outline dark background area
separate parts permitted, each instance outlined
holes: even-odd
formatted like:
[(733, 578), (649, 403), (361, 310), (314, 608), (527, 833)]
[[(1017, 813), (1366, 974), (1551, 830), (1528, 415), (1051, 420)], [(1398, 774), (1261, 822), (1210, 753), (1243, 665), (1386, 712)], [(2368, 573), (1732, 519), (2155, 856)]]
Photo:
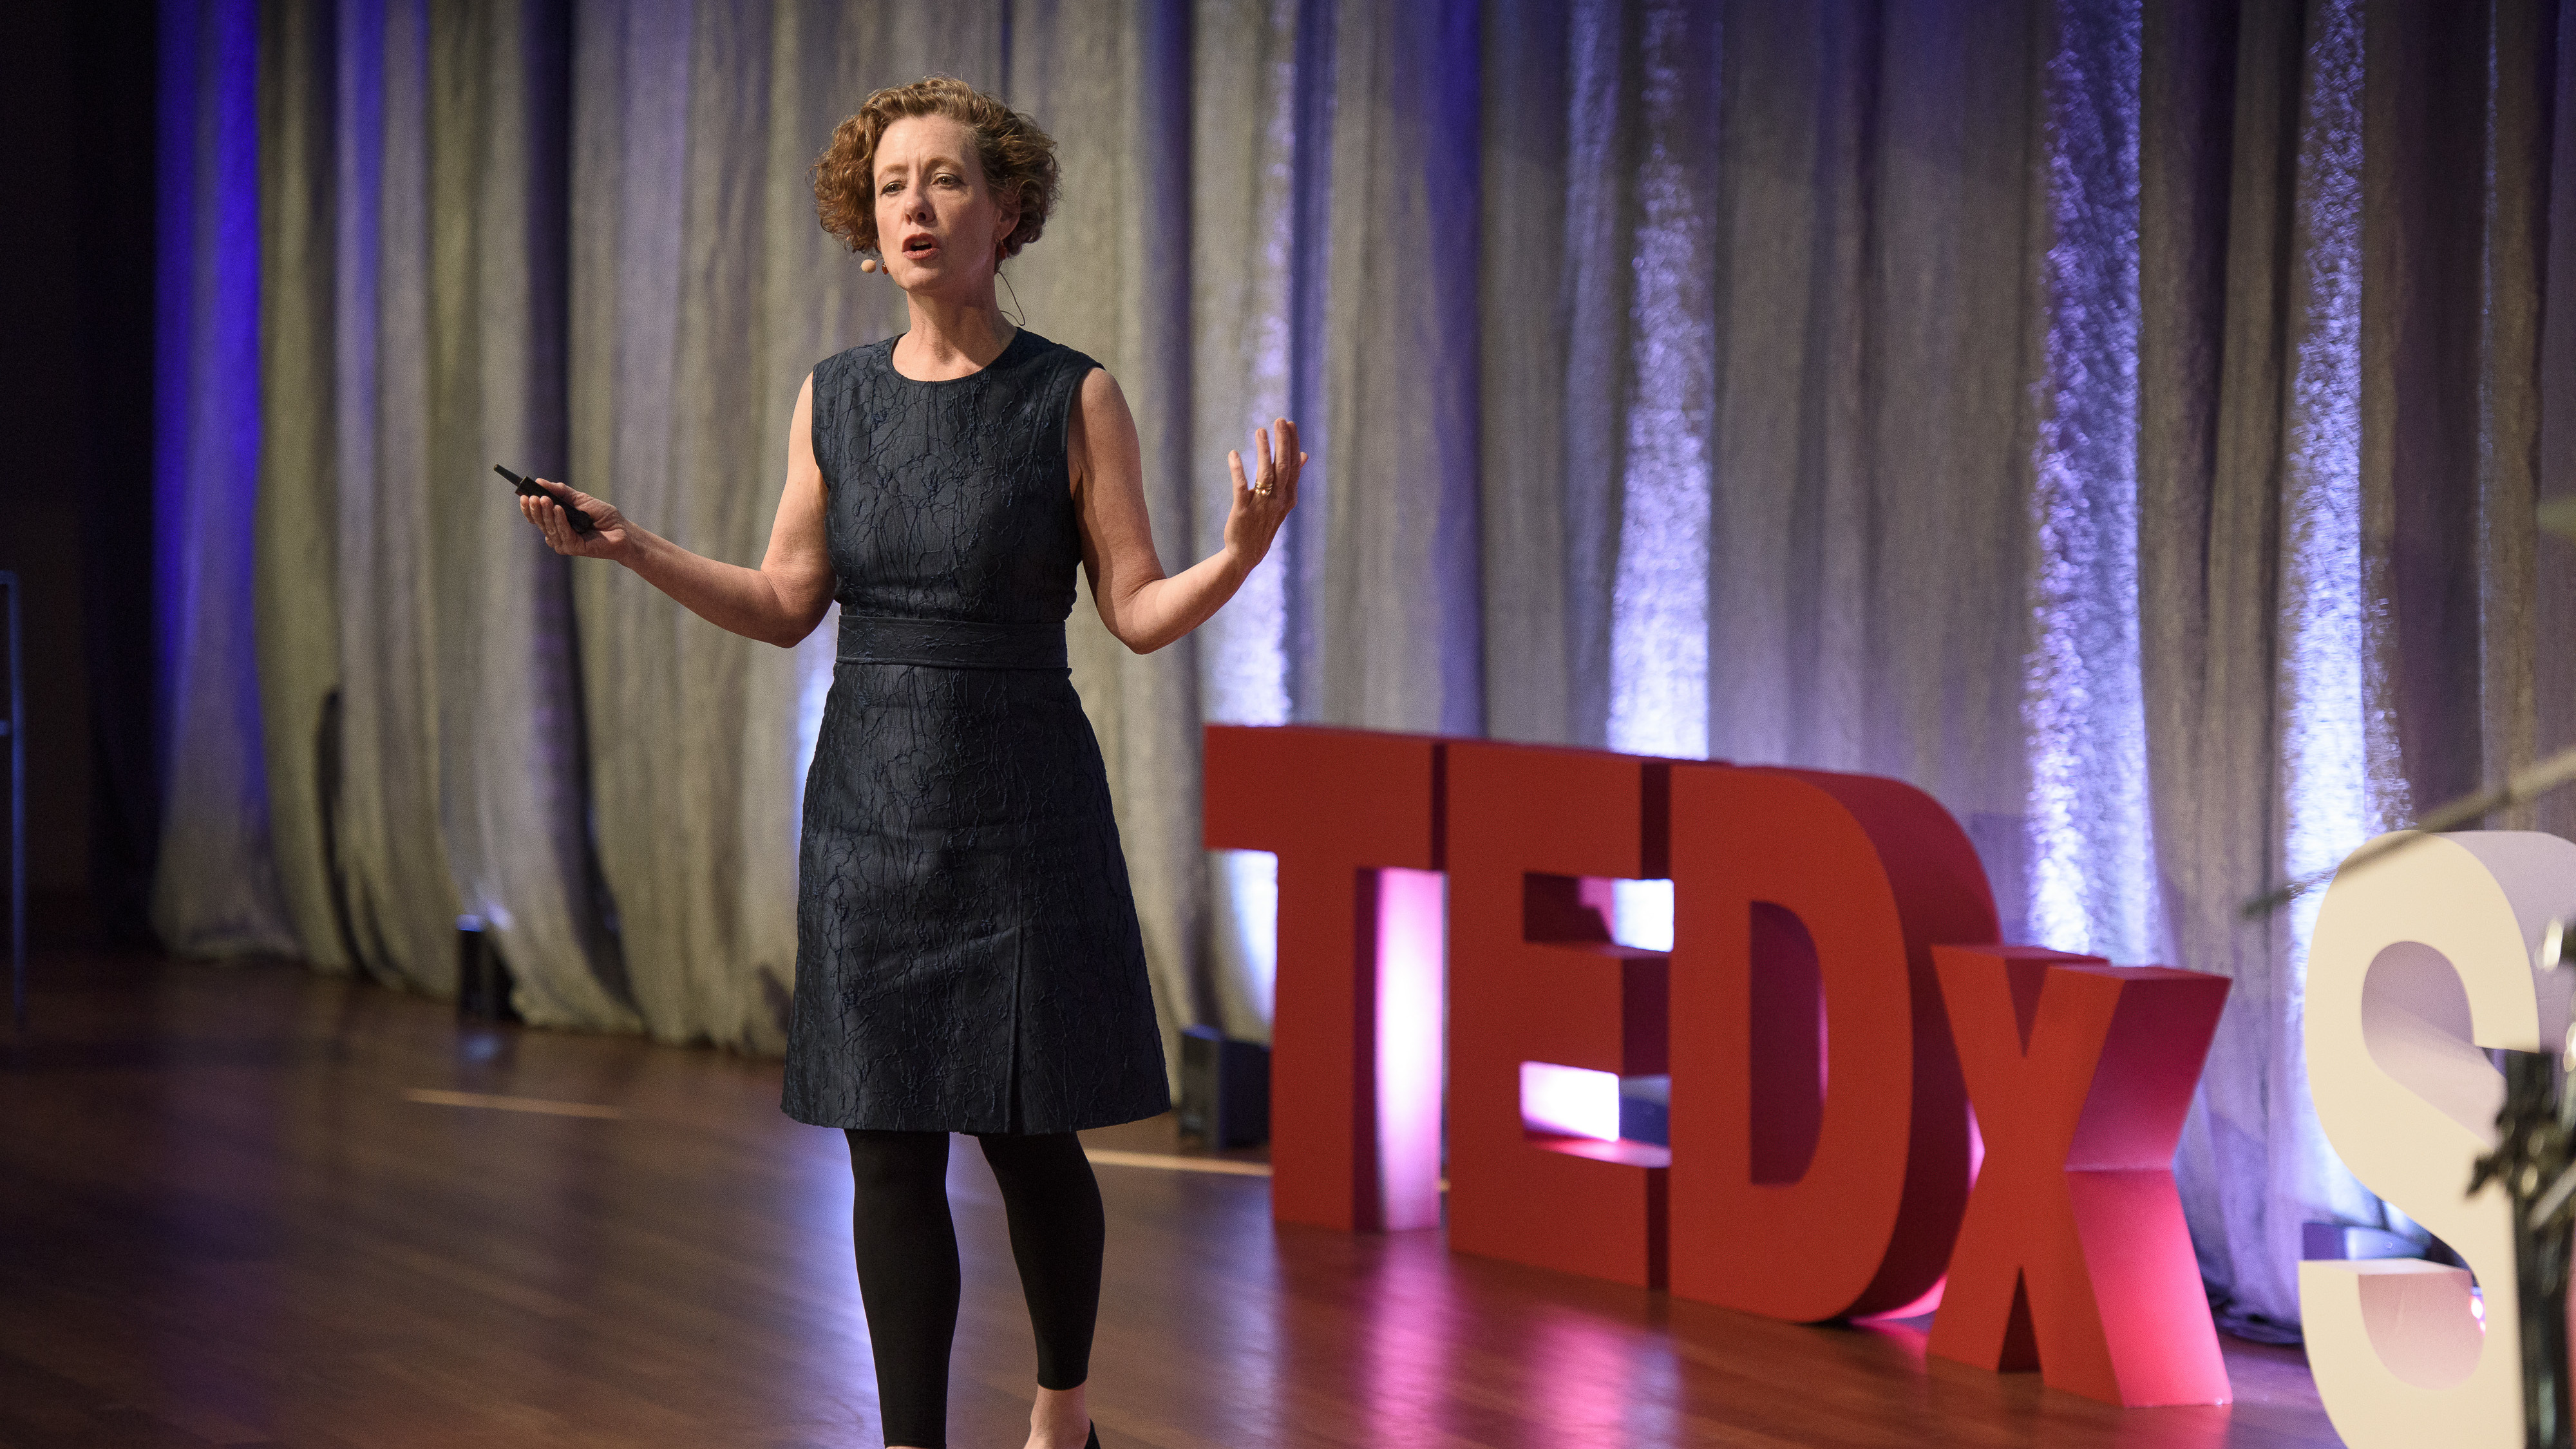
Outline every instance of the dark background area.
[(0, 397), (7, 400), (10, 481), (0, 488), (0, 568), (18, 573), (27, 593), (22, 622), (28, 717), (28, 865), (36, 942), (148, 940), (144, 911), (157, 832), (154, 726), (152, 391), (155, 275), (156, 5), (150, 0), (87, 0), (78, 4), (0, 5), (0, 191), (9, 215), (0, 225)]

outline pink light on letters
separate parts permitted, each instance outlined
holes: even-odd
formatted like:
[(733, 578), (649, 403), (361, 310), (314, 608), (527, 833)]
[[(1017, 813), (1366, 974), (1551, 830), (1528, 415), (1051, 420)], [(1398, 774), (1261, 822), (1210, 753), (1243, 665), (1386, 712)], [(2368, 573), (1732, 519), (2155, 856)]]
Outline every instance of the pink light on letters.
[(1527, 1130), (1539, 1133), (1615, 1141), (1619, 1139), (1619, 1077), (1613, 1073), (1524, 1060), (1520, 1065), (1522, 1119)]
[(1440, 1225), (1446, 921), (1444, 872), (1385, 867), (1377, 872), (1377, 951), (1376, 1012), (1378, 1153), (1387, 1231), (1435, 1227)]

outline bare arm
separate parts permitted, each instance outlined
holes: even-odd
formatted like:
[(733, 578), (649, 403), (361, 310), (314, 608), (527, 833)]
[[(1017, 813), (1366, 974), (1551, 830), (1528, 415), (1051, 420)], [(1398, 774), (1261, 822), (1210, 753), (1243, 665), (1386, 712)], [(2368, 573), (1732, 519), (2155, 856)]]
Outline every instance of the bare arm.
[(1114, 379), (1103, 368), (1085, 377), (1068, 441), (1075, 501), (1081, 525), (1084, 565), (1099, 613), (1112, 634), (1136, 653), (1151, 653), (1196, 628), (1228, 601), (1268, 549), (1296, 499), (1298, 474), (1307, 455), (1299, 451), (1295, 425), (1278, 419), (1278, 450), (1274, 458), (1269, 429), (1256, 430), (1257, 462), (1254, 476), (1248, 480), (1241, 455), (1229, 453), (1233, 498), (1221, 550), (1176, 575), (1166, 576), (1154, 546), (1142, 483), (1141, 454), (1133, 418)]
[(811, 446), (812, 379), (809, 375), (799, 394), (792, 416), (787, 476), (767, 553), (758, 569), (723, 563), (694, 553), (630, 523), (612, 505), (561, 484), (547, 484), (550, 491), (592, 515), (597, 531), (587, 537), (573, 532), (562, 504), (522, 496), (520, 508), (559, 554), (610, 559), (623, 564), (698, 615), (726, 630), (788, 648), (807, 636), (824, 616), (833, 596), (835, 579), (825, 543), (825, 488)]

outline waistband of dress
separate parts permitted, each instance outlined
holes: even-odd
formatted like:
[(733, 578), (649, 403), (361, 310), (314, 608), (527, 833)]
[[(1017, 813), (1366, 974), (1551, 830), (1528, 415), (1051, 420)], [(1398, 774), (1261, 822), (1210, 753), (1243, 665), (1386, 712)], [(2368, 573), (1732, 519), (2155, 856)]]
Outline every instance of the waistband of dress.
[(842, 614), (837, 656), (841, 663), (898, 664), (957, 669), (1066, 671), (1069, 665), (1063, 622), (1013, 623), (854, 615)]

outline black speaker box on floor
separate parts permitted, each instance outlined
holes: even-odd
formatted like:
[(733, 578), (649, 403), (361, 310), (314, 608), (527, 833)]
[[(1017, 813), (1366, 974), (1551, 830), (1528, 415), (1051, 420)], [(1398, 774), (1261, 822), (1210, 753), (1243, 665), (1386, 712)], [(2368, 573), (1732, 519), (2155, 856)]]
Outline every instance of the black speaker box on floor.
[(459, 966), (457, 1006), (460, 1018), (496, 1022), (517, 1022), (522, 1020), (513, 1003), (514, 980), (499, 953), (497, 942), (483, 920), (470, 916), (458, 918)]
[(1180, 1133), (1220, 1148), (1252, 1147), (1266, 1143), (1269, 1135), (1269, 1049), (1261, 1044), (1226, 1038), (1213, 1027), (1187, 1027), (1182, 1034), (1181, 1094), (1178, 1108)]

